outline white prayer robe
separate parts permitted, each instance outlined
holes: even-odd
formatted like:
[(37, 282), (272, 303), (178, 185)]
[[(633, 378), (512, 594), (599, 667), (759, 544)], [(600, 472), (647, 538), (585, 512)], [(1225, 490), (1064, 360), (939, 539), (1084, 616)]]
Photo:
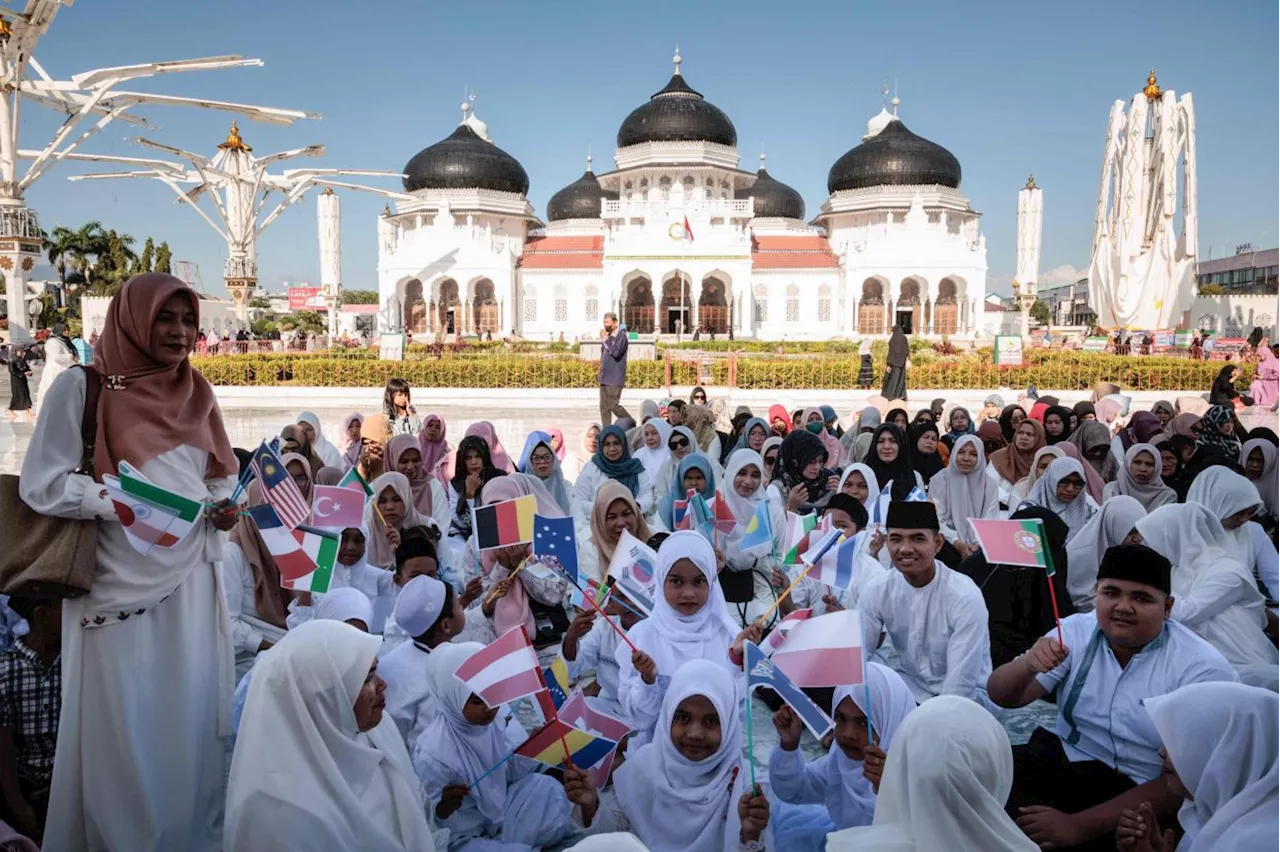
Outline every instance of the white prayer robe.
[[(1161, 775), (1160, 739), (1142, 702), (1148, 698), (1163, 695), (1189, 683), (1236, 680), (1236, 675), (1220, 652), (1178, 622), (1166, 619), (1162, 633), (1122, 668), (1098, 626), (1096, 612), (1074, 614), (1061, 620), (1063, 638), (1069, 651), (1066, 661), (1047, 673), (1035, 675), (1037, 683), (1048, 692), (1058, 691), (1058, 715), (1054, 728), (1069, 761), (1097, 760), (1127, 775), (1138, 785)], [(1045, 635), (1056, 640), (1056, 629)]]
[(590, 673), (594, 673), (595, 680), (600, 686), (599, 695), (587, 698), (593, 708), (619, 718), (624, 718), (618, 696), (619, 680), (619, 666), (616, 656), (621, 640), (615, 629), (598, 616), (590, 630), (579, 642), (575, 660), (566, 662), (569, 675), (572, 681), (578, 681)]
[[(330, 590), (348, 587), (357, 589), (368, 598), (373, 608), (373, 622), (368, 625), (370, 634), (381, 634), (388, 616), (398, 598), (399, 587), (394, 584), (394, 572), (370, 565), (362, 558), (357, 564), (349, 566), (336, 563), (330, 585)], [(299, 606), (296, 600), (290, 603), (286, 620), (287, 628), (292, 629), (314, 618), (314, 610), (322, 598), (323, 594), (312, 594), (312, 606)]]
[[(581, 520), (589, 525), (597, 493), (601, 485), (609, 478), (593, 462), (587, 461), (575, 482), (571, 494), (575, 520)], [(634, 497), (643, 514), (648, 516), (653, 513), (655, 505), (655, 494), (654, 481), (647, 470), (642, 470), (638, 477), (638, 489)]]
[(869, 651), (878, 647), (881, 631), (889, 636), (899, 657), (897, 668), (919, 702), (940, 695), (957, 695), (987, 704), (986, 683), (992, 671), (987, 609), (981, 592), (971, 579), (935, 561), (936, 576), (925, 588), (914, 588), (896, 568), (885, 572), (862, 594), (858, 609), (862, 616), (865, 648)]
[(232, 624), (237, 680), (243, 677), (252, 665), (263, 642), (277, 643), (287, 631), (262, 619), (256, 609), (254, 574), (240, 546), (234, 542), (228, 540), (223, 547), (221, 568), (228, 609)]
[[(226, 737), (230, 734), (230, 710), (234, 678), (231, 626), (218, 565), (222, 536), (205, 520), (181, 544), (149, 556), (140, 555), (129, 543), (100, 484), (71, 472), (81, 463), (80, 427), (85, 393), (84, 371), (68, 371), (51, 387), (24, 462), (19, 491), (34, 510), (50, 516), (99, 519), (96, 580), (88, 596), (64, 600), (62, 612), (63, 697), (45, 843), (49, 850), (108, 849), (134, 852), (221, 851)], [(140, 472), (154, 483), (200, 501), (230, 497), (236, 477), (206, 480), (207, 451), (180, 445), (144, 463)]]
[(44, 343), (45, 359), (37, 394), (34, 401), (33, 414), (38, 416), (41, 412), (44, 400), (55, 379), (70, 367), (79, 362), (75, 350), (64, 343), (57, 337), (51, 336)]

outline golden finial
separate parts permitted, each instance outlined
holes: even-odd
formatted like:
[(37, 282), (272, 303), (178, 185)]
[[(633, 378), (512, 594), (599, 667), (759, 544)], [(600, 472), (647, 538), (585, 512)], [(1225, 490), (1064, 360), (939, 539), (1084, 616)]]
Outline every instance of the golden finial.
[(10, 21), (6, 18), (0, 17), (0, 42), (7, 42), (12, 35), (12, 27)]
[(1025, 189), (1036, 189), (1038, 188), (1035, 182), (1034, 174), (1029, 174), (1028, 180)]
[(333, 187), (329, 186), (326, 186), (324, 192), (321, 194), (328, 195), (334, 195)]
[(249, 152), (253, 149), (245, 143), (239, 134), (237, 122), (233, 120), (227, 139), (217, 147), (220, 149), (234, 151), (240, 151)]
[(1157, 100), (1162, 96), (1162, 91), (1157, 82), (1155, 69), (1151, 67), (1143, 92), (1149, 102)]

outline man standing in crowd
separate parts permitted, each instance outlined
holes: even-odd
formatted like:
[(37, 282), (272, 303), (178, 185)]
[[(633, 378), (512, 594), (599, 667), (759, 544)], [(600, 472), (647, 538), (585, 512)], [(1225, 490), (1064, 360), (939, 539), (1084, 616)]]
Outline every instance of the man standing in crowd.
[(609, 312), (604, 315), (604, 327), (601, 333), (602, 348), (599, 374), (600, 390), (600, 410), (602, 426), (611, 425), (614, 416), (621, 418), (630, 416), (626, 409), (621, 405), (620, 400), (626, 377), (628, 342), (626, 334), (620, 330), (616, 314)]

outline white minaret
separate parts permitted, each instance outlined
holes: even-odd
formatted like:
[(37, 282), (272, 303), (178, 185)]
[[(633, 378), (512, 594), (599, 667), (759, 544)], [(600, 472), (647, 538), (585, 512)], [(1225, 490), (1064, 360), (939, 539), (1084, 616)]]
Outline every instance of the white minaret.
[(1021, 333), (1024, 338), (1028, 335), (1029, 311), (1036, 299), (1043, 226), (1043, 194), (1031, 174), (1025, 187), (1018, 192), (1015, 276), (1013, 284), (1015, 298), (1022, 312), (1022, 324)]
[(328, 308), (328, 327), (331, 340), (337, 335), (337, 313), (340, 302), (341, 290), (340, 221), (340, 201), (332, 187), (326, 187), (325, 191), (319, 194), (317, 199), (320, 260), (320, 280), (321, 294)]

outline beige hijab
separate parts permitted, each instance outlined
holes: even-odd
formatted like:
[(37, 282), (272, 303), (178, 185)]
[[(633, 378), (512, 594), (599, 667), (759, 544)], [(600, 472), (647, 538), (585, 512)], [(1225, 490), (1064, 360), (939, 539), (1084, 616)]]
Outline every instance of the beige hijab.
[(638, 526), (635, 535), (640, 541), (645, 542), (651, 537), (652, 533), (639, 506), (628, 489), (618, 481), (610, 479), (605, 481), (598, 489), (590, 520), (591, 538), (599, 553), (599, 567), (601, 576), (605, 575), (619, 541), (619, 536), (611, 535), (606, 527), (605, 520), (609, 508), (615, 501), (622, 500), (628, 504), (638, 519)]

